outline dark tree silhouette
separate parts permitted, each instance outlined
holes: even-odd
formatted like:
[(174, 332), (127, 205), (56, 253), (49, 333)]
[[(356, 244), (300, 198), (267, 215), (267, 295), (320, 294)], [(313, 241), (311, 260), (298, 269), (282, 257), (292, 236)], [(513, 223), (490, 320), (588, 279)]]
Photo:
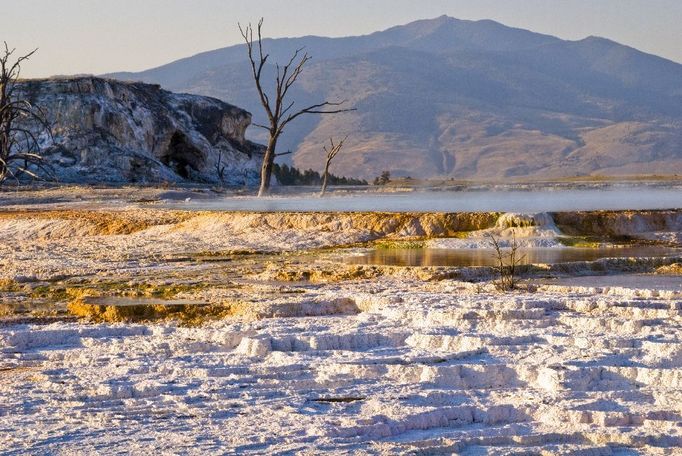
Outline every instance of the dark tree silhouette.
[(302, 49), (297, 49), (285, 65), (275, 64), (276, 72), (274, 92), (268, 94), (263, 82), (263, 71), (270, 55), (264, 52), (262, 41), (262, 30), (263, 18), (257, 24), (257, 38), (254, 43), (254, 29), (250, 23), (244, 28), (239, 23), (239, 29), (246, 44), (253, 77), (260, 100), (266, 112), (268, 119), (268, 125), (255, 125), (268, 131), (269, 137), (261, 169), (261, 178), (258, 196), (264, 196), (269, 190), (273, 167), (275, 159), (278, 155), (276, 149), (278, 140), (287, 125), (297, 118), (305, 114), (333, 114), (354, 110), (340, 108), (346, 101), (335, 102), (325, 101), (299, 109), (294, 109), (295, 101), (288, 102), (289, 91), (303, 71), (305, 64), (312, 58)]
[(24, 174), (36, 179), (41, 178), (36, 173), (37, 169), (51, 175), (49, 167), (43, 160), (40, 154), (41, 148), (38, 138), (43, 131), (51, 136), (51, 130), (44, 114), (40, 109), (34, 106), (27, 100), (17, 96), (16, 87), (20, 74), (22, 63), (29, 59), (37, 50), (11, 60), (15, 50), (9, 48), (6, 41), (0, 55), (0, 184), (10, 177), (17, 179)]
[[(285, 164), (274, 163), (273, 167), (273, 174), (281, 184), (286, 186), (291, 185), (295, 185), (306, 186), (315, 185), (319, 186), (323, 182), (320, 173), (310, 169), (302, 171), (292, 166)], [(366, 180), (342, 176), (336, 176), (330, 172), (328, 179), (329, 185), (360, 186), (365, 186), (369, 184)]]

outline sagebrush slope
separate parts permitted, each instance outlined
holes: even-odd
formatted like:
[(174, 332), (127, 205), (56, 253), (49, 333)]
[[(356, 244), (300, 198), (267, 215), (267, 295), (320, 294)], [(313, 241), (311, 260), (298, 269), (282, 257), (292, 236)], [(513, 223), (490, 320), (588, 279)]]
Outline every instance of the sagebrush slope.
[[(371, 178), (383, 170), (415, 177), (448, 176), (463, 178), (494, 179), (502, 177), (562, 177), (591, 174), (682, 174), (682, 65), (602, 38), (592, 37), (573, 42), (514, 28), (491, 21), (463, 21), (443, 16), (432, 20), (423, 20), (361, 37), (334, 38), (308, 37), (265, 41), (274, 61), (284, 59), (292, 50), (304, 46), (314, 58), (293, 95), (300, 104), (321, 99), (348, 99), (358, 111), (325, 119), (307, 119), (288, 131), (280, 147), (294, 150), (293, 163), (302, 168), (319, 168), (323, 162), (321, 145), (331, 134), (351, 133), (345, 152), (333, 165), (333, 173)], [(252, 110), (258, 122), (262, 116), (241, 45), (202, 54), (141, 73), (122, 73), (114, 76), (160, 83), (170, 89), (215, 96)]]

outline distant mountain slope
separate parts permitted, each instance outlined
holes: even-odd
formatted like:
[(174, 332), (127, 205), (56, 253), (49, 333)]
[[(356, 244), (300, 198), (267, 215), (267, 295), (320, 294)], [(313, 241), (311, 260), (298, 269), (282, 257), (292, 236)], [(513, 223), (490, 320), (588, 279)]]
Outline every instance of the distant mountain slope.
[[(293, 95), (299, 104), (325, 99), (347, 99), (358, 111), (331, 117), (310, 117), (292, 126), (281, 143), (282, 150), (294, 149), (293, 162), (300, 167), (322, 167), (322, 144), (330, 135), (351, 134), (346, 150), (338, 157), (331, 170), (336, 174), (372, 178), (386, 168), (396, 174), (417, 177), (446, 176), (478, 179), (556, 177), (595, 174), (682, 173), (682, 65), (602, 38), (590, 37), (576, 42), (504, 26), (492, 21), (463, 21), (443, 16), (432, 20), (423, 20), (364, 36), (340, 38), (307, 37), (265, 40), (273, 62), (285, 60), (294, 49), (305, 46), (313, 58)], [(239, 45), (204, 53), (140, 73), (116, 73), (112, 77), (158, 83), (168, 89), (217, 97), (253, 112), (256, 124), (264, 120), (246, 62), (244, 46)], [(253, 139), (263, 140), (257, 131), (251, 133)]]

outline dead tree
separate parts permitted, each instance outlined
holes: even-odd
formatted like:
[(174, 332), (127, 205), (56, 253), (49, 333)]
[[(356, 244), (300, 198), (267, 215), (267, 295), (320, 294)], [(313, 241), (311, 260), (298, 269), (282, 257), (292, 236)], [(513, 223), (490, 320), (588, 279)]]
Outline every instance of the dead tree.
[(519, 256), (519, 252), (520, 246), (517, 241), (514, 232), (508, 253), (504, 251), (496, 237), (491, 233), (486, 233), (486, 236), (489, 240), (495, 252), (494, 256), (497, 264), (493, 268), (499, 276), (499, 280), (496, 285), (499, 290), (504, 291), (513, 290), (517, 288), (517, 267), (525, 260), (525, 255)]
[(251, 24), (245, 27), (239, 25), (239, 29), (246, 44), (253, 77), (261, 103), (267, 113), (268, 125), (254, 125), (265, 129), (269, 132), (269, 137), (261, 168), (261, 178), (258, 196), (264, 196), (269, 190), (274, 162), (277, 156), (276, 149), (278, 140), (288, 124), (304, 114), (334, 114), (354, 110), (340, 108), (346, 101), (335, 102), (325, 101), (299, 109), (294, 109), (295, 101), (288, 102), (289, 91), (303, 71), (305, 65), (311, 58), (302, 48), (296, 50), (285, 65), (275, 64), (276, 68), (275, 84), (274, 91), (269, 94), (264, 85), (263, 72), (269, 57), (264, 51), (262, 41), (262, 30), (263, 18), (257, 25), (257, 41), (254, 42), (254, 31)]
[(21, 175), (25, 174), (36, 180), (41, 177), (35, 173), (41, 171), (50, 176), (51, 172), (40, 154), (41, 149), (39, 138), (42, 133), (47, 133), (51, 139), (51, 129), (42, 110), (34, 106), (26, 99), (17, 96), (16, 90), (22, 63), (29, 59), (38, 49), (11, 61), (15, 49), (10, 49), (5, 41), (4, 49), (0, 55), (0, 184), (10, 177), (18, 180)]
[(328, 149), (326, 145), (322, 147), (326, 153), (326, 158), (325, 165), (323, 173), (323, 178), (321, 191), (320, 196), (324, 196), (325, 195), (328, 183), (329, 171), (330, 165), (332, 161), (342, 148), (348, 136), (347, 136), (342, 140), (335, 144), (334, 139), (330, 137), (330, 145)]

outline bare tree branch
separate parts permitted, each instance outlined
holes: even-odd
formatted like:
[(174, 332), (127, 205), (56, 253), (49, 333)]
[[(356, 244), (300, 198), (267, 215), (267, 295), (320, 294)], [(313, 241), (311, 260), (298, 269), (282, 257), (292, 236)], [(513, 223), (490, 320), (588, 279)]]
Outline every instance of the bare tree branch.
[(270, 129), (270, 127), (268, 126), (256, 123), (254, 123), (250, 124), (256, 127), (265, 129), (269, 131)]
[(346, 101), (346, 100), (339, 102), (329, 102), (327, 101), (309, 106), (300, 110), (294, 114), (290, 114), (286, 119), (281, 122), (281, 129), (283, 129), (286, 125), (300, 116), (306, 114), (332, 114), (355, 111), (355, 108), (331, 109), (321, 109), (327, 107), (342, 106)]

